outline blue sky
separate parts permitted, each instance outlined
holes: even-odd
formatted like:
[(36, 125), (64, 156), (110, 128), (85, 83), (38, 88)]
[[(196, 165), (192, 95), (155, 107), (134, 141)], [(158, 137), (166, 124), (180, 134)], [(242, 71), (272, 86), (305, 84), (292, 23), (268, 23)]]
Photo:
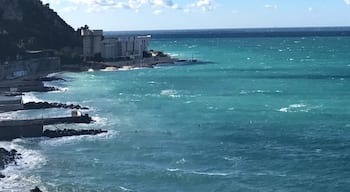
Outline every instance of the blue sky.
[(72, 27), (77, 28), (86, 24), (93, 28), (103, 29), (108, 31), (133, 30), (181, 29), (233, 28), (282, 27), (332, 26), (350, 26), (350, 0), (41, 0), (45, 3), (50, 3), (50, 7), (57, 11), (59, 15), (69, 23)]

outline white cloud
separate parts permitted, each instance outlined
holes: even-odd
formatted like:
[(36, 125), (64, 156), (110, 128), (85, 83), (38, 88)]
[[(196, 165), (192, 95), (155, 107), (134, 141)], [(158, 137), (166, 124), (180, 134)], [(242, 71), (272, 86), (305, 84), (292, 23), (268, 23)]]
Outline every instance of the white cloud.
[(77, 7), (78, 5), (82, 5), (86, 6), (86, 12), (97, 12), (112, 9), (130, 9), (135, 11), (139, 11), (142, 7), (146, 7), (146, 6), (150, 7), (153, 11), (153, 13), (158, 13), (160, 9), (162, 12), (166, 9), (182, 10), (186, 12), (190, 12), (190, 10), (195, 9), (200, 9), (203, 11), (209, 11), (214, 9), (213, 0), (192, 0), (193, 3), (180, 5), (174, 2), (177, 0), (41, 0), (45, 3), (48, 3), (66, 5), (66, 8), (60, 10), (65, 12), (74, 11), (71, 7)]
[(213, 5), (213, 1), (211, 0), (198, 0), (196, 3), (192, 4), (192, 7), (197, 7), (201, 9), (203, 10), (201, 11), (209, 11), (214, 9), (216, 7)]
[(350, 0), (344, 0), (344, 2), (348, 5), (350, 5)]
[(308, 9), (309, 12), (312, 12), (313, 10), (312, 6), (311, 8), (310, 6)]
[(270, 9), (276, 9), (279, 7), (277, 5), (265, 4), (264, 7)]

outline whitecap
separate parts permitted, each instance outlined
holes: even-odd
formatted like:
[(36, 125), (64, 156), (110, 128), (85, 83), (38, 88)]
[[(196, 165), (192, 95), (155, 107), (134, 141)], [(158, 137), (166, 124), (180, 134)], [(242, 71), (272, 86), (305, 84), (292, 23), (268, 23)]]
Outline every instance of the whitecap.
[(307, 107), (307, 105), (303, 104), (292, 104), (287, 107), (285, 107), (278, 109), (278, 111), (283, 112), (308, 112), (312, 109), (314, 108), (310, 107)]
[(47, 146), (53, 146), (70, 145), (78, 143), (85, 141), (107, 140), (109, 140), (113, 138), (117, 135), (119, 135), (119, 131), (109, 130), (107, 131), (109, 132), (96, 135), (88, 135), (74, 136), (58, 138), (48, 139), (43, 139), (40, 143), (40, 145)]
[(160, 94), (161, 95), (170, 97), (175, 98), (181, 97), (176, 90), (162, 90)]
[(241, 159), (241, 157), (230, 157), (226, 156), (222, 158), (225, 160), (230, 161), (236, 161)]
[(34, 102), (40, 102), (44, 101), (40, 99), (35, 96), (34, 93), (30, 92), (26, 93), (22, 96), (22, 99), (23, 103)]
[(281, 108), (277, 111), (284, 112), (288, 112), (288, 108)]
[(108, 124), (108, 118), (97, 116), (92, 116), (92, 118), (95, 122), (94, 121), (94, 125), (105, 126)]
[(194, 171), (190, 173), (201, 175), (214, 176), (226, 176), (230, 175), (230, 173), (218, 172), (202, 172)]
[(171, 56), (169, 57), (178, 57), (179, 55), (180, 54), (172, 53), (168, 53), (167, 54)]
[(124, 191), (134, 191), (132, 190), (122, 186), (119, 186), (120, 189)]
[(304, 104), (293, 104), (288, 107), (290, 108), (299, 108), (306, 107), (306, 105)]
[(174, 168), (167, 168), (167, 171), (171, 172), (175, 172), (180, 171), (180, 169)]
[(28, 191), (32, 188), (36, 186), (40, 185), (40, 180), (34, 177), (26, 177), (25, 174), (31, 170), (36, 169), (40, 167), (46, 163), (46, 159), (42, 154), (35, 150), (25, 148), (21, 145), (26, 143), (30, 140), (16, 139), (11, 142), (0, 142), (0, 147), (1, 147), (7, 150), (15, 149), (19, 153), (21, 154), (21, 158), (16, 161), (16, 165), (11, 164), (6, 167), (2, 172), (6, 177), (0, 180), (0, 191)]
[(186, 162), (187, 161), (183, 158), (180, 160), (176, 161), (176, 164), (185, 164)]

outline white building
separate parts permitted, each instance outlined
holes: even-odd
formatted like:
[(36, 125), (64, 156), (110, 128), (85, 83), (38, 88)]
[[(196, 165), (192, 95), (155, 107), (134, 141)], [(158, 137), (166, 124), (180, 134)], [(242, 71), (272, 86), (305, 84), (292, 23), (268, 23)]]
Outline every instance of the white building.
[(129, 58), (133, 59), (142, 58), (144, 51), (147, 51), (149, 43), (151, 37), (150, 35), (144, 36), (134, 36), (114, 38), (103, 38), (103, 30), (92, 30), (94, 31), (86, 29), (82, 30), (83, 42), (83, 50), (84, 58), (87, 59), (94, 57), (96, 54), (100, 54), (102, 58), (107, 59)]
[(94, 57), (97, 54), (101, 53), (101, 43), (103, 36), (103, 31), (101, 30), (91, 30), (85, 29), (81, 31), (81, 35), (83, 36), (83, 52), (84, 58)]

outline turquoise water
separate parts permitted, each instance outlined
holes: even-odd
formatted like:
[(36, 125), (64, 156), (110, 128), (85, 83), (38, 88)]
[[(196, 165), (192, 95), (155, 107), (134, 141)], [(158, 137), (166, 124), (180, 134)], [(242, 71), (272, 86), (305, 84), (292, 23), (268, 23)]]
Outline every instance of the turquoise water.
[[(151, 48), (164, 51), (180, 58), (196, 58), (209, 64), (173, 66), (128, 71), (72, 73), (61, 74), (66, 80), (52, 83), (66, 90), (61, 92), (27, 94), (27, 100), (36, 99), (69, 103), (76, 103), (90, 107), (89, 113), (95, 118), (96, 123), (91, 125), (58, 125), (59, 128), (100, 128), (109, 130), (108, 134), (97, 136), (88, 136), (54, 139), (21, 139), (1, 145), (20, 146), (27, 158), (34, 161), (24, 161), (22, 168), (11, 168), (7, 171), (15, 170), (18, 177), (9, 180), (33, 186), (37, 185), (48, 191), (189, 191), (224, 191), (347, 191), (350, 187), (350, 107), (350, 37), (308, 37), (302, 38), (179, 38), (153, 39)], [(56, 109), (29, 113), (18, 112), (9, 115), (18, 117), (60, 115), (69, 113), (69, 111)], [(30, 171), (25, 167), (32, 165)]]

